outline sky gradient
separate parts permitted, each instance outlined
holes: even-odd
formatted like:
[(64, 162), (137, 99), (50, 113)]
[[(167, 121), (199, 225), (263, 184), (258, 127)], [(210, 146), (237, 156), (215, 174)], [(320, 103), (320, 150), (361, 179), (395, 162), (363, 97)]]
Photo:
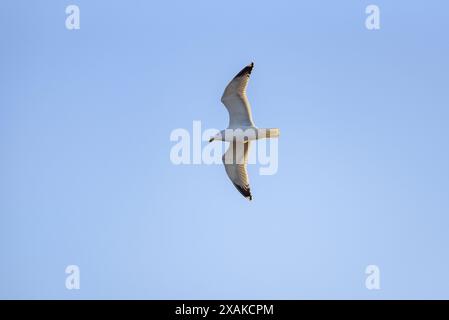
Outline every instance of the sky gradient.
[[(301, 1), (43, 1), (5, 0), (0, 3), (0, 229), (0, 298), (243, 299), (357, 298), (362, 299), (420, 298), (449, 298), (449, 90), (448, 1)], [(192, 121), (200, 120), (204, 128), (225, 129), (229, 116), (219, 101), (225, 85), (239, 70), (253, 60), (255, 65), (248, 89), (256, 125), (280, 129), (278, 173), (271, 176), (258, 176), (258, 165), (249, 165), (253, 202), (246, 201), (232, 186), (221, 165), (173, 165), (170, 161), (170, 132), (178, 127), (192, 130)], [(365, 7), (371, 3), (381, 7), (381, 30), (370, 31), (365, 28)], [(73, 263), (81, 269), (80, 290), (66, 290), (64, 269)], [(72, 3), (80, 6), (80, 30), (65, 29), (65, 8)], [(365, 267), (372, 264), (379, 266), (381, 290), (365, 289)]]

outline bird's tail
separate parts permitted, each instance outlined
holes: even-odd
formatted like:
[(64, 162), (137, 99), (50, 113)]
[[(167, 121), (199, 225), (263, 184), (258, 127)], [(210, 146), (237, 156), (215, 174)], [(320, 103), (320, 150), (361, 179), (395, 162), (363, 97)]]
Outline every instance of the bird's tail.
[(258, 139), (271, 138), (275, 138), (279, 137), (280, 133), (280, 129), (276, 128), (266, 128), (262, 129), (259, 129), (258, 132)]

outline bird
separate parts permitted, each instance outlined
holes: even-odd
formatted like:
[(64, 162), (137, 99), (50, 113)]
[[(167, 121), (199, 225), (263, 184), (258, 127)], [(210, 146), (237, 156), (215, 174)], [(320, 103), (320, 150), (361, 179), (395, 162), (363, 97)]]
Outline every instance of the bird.
[(221, 131), (210, 139), (209, 143), (213, 141), (226, 141), (230, 142), (228, 149), (223, 155), (222, 159), (227, 175), (237, 190), (247, 199), (251, 201), (253, 198), (250, 187), (247, 166), (248, 157), (251, 141), (266, 138), (278, 138), (281, 131), (277, 128), (257, 128), (254, 123), (251, 110), (251, 107), (246, 94), (246, 90), (250, 76), (254, 67), (254, 61), (239, 71), (226, 87), (221, 99), (229, 114), (229, 123), (227, 129)]

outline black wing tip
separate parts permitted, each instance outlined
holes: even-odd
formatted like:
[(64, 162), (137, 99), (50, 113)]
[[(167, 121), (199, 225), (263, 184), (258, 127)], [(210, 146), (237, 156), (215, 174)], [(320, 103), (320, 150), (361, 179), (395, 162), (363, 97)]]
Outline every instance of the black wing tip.
[(244, 75), (248, 75), (248, 77), (251, 73), (254, 66), (254, 62), (251, 62), (251, 63), (242, 69), (234, 78), (234, 79)]
[(240, 186), (234, 183), (233, 183), (236, 188), (244, 197), (250, 201), (252, 200), (252, 195), (249, 187), (247, 188), (243, 188)]

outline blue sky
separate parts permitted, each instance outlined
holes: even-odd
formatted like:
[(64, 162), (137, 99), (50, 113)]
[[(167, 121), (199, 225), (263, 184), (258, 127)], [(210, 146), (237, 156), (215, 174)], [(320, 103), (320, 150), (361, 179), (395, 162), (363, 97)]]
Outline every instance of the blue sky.
[[(0, 84), (0, 298), (137, 298), (141, 299), (260, 298), (274, 299), (331, 298), (449, 298), (449, 150), (448, 145), (449, 3), (445, 1), (262, 1), (6, 1), (0, 3)], [(257, 164), (249, 167), (254, 200), (248, 203), (230, 184), (222, 166), (190, 165), (175, 166), (170, 162), (171, 130), (192, 127), (192, 120), (201, 120), (204, 128), (224, 129), (229, 119), (219, 100), (225, 85), (241, 68), (253, 60), (256, 65), (247, 91), (258, 127), (280, 127), (278, 174), (260, 177)], [(381, 7), (381, 30), (370, 31), (365, 28), (365, 7), (371, 3)], [(81, 30), (65, 29), (65, 7), (73, 3), (80, 7)], [(66, 265), (77, 264), (81, 271), (81, 289), (65, 289)], [(380, 267), (380, 290), (365, 289), (365, 266), (373, 264)]]

